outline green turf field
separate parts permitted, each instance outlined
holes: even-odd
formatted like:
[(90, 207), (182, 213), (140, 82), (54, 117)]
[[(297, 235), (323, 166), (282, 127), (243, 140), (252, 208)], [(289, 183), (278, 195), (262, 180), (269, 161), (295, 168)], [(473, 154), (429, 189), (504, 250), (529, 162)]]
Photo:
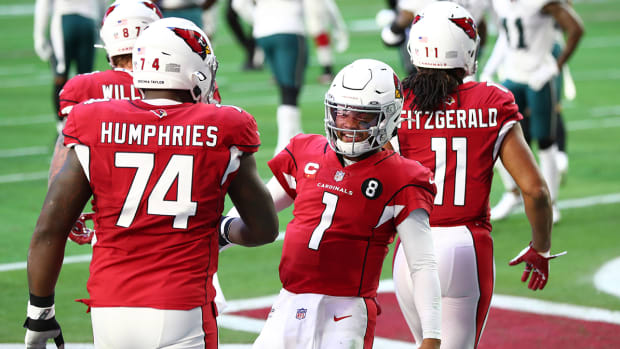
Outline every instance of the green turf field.
[[(564, 116), (568, 126), (570, 166), (568, 175), (560, 193), (563, 220), (554, 228), (553, 251), (568, 250), (568, 255), (552, 262), (551, 279), (544, 292), (533, 293), (520, 283), (521, 268), (509, 268), (506, 263), (528, 243), (530, 234), (525, 215), (517, 214), (494, 224), (495, 254), (497, 273), (496, 293), (527, 297), (620, 311), (620, 299), (595, 290), (592, 276), (604, 263), (620, 255), (620, 103), (619, 99), (620, 66), (617, 58), (620, 54), (620, 3), (614, 0), (578, 1), (574, 6), (585, 22), (586, 34), (570, 65), (577, 88), (577, 99), (564, 103)], [(51, 100), (52, 76), (46, 63), (40, 62), (33, 51), (32, 30), (32, 0), (4, 0), (0, 6), (0, 30), (3, 34), (0, 43), (0, 135), (0, 264), (25, 262), (29, 242), (47, 187), (46, 177), (56, 133)], [(271, 176), (265, 162), (272, 156), (276, 141), (275, 113), (279, 98), (268, 69), (257, 72), (240, 72), (243, 56), (222, 20), (214, 41), (215, 51), (220, 63), (217, 79), (224, 103), (241, 106), (254, 115), (258, 123), (263, 146), (256, 156), (260, 174), (265, 180)], [(219, 276), (225, 295), (230, 300), (276, 294), (280, 287), (277, 270), (282, 242), (270, 245), (258, 248), (232, 248), (223, 253), (220, 260)], [(351, 31), (350, 48), (344, 53), (336, 56), (336, 70), (358, 58), (377, 58), (393, 66), (401, 76), (403, 71), (396, 51), (383, 46), (373, 20), (376, 13), (385, 3), (380, 0), (337, 0)], [(87, 297), (85, 285), (88, 275), (87, 262), (63, 266), (56, 293), (56, 312), (68, 342), (92, 342), (90, 319), (84, 306), (72, 300)], [(25, 269), (0, 271), (0, 343), (23, 341), (23, 323), (28, 295)], [(303, 125), (306, 133), (323, 133), (323, 97), (327, 87), (317, 84), (319, 68), (313, 55), (301, 98)], [(249, 343), (255, 338), (254, 334), (224, 330), (221, 337), (223, 343)], [(88, 254), (91, 247), (68, 244), (66, 256)], [(96, 65), (100, 71), (109, 67), (101, 50)], [(492, 203), (498, 201), (502, 188), (497, 180), (492, 193)], [(281, 231), (290, 218), (290, 210), (280, 214)], [(383, 278), (389, 278), (390, 263), (385, 263)], [(488, 46), (481, 61), (491, 50)]]

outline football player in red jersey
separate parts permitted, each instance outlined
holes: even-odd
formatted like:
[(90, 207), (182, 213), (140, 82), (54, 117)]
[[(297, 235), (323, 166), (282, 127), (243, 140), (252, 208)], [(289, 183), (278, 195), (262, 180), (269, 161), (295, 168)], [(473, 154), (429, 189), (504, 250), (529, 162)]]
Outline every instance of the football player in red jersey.
[[(87, 287), (90, 298), (81, 301), (90, 306), (95, 347), (134, 348), (173, 347), (182, 343), (184, 348), (217, 348), (216, 310), (213, 304), (214, 292), (211, 280), (218, 264), (218, 239), (223, 235), (231, 242), (252, 246), (272, 242), (278, 234), (278, 221), (270, 195), (257, 173), (253, 155), (260, 143), (256, 122), (252, 116), (239, 108), (205, 103), (213, 87), (217, 63), (206, 35), (190, 21), (169, 17), (152, 23), (137, 39), (133, 50), (134, 84), (144, 92), (145, 100), (95, 100), (77, 105), (72, 109), (64, 129), (65, 144), (71, 148), (63, 167), (50, 187), (32, 237), (28, 257), (28, 275), (30, 298), (26, 323), (26, 345), (43, 345), (49, 337), (61, 340), (62, 336), (54, 315), (54, 290), (61, 267), (68, 233), (92, 193), (98, 204), (94, 220), (97, 233)], [(230, 220), (223, 231), (218, 231), (226, 192), (239, 209), (241, 219)]]
[(128, 99), (133, 100), (142, 98), (141, 93), (133, 85), (131, 52), (135, 41), (141, 31), (150, 23), (163, 17), (160, 10), (149, 1), (135, 0), (131, 1), (118, 1), (109, 6), (102, 21), (100, 36), (103, 42), (112, 69), (105, 71), (76, 75), (65, 84), (59, 94), (60, 108), (58, 112), (58, 118), (63, 121), (59, 123), (59, 134), (50, 167), (50, 183), (59, 170), (67, 156), (68, 149), (63, 146), (64, 139), (61, 131), (71, 110), (76, 104), (92, 99)]
[(439, 285), (428, 220), (435, 192), (435, 188), (430, 170), (389, 150), (381, 149), (393, 136), (399, 120), (403, 101), (400, 82), (389, 65), (372, 59), (360, 59), (343, 68), (336, 76), (325, 96), (325, 125), (327, 137), (320, 135), (298, 135), (268, 163), (275, 177), (268, 184), (278, 211), (294, 203), (293, 219), (287, 226), (279, 271), (283, 287), (253, 348), (371, 348), (379, 309), (375, 300), (382, 264), (396, 233), (401, 234), (412, 271), (410, 279), (416, 286), (416, 302), (424, 330), (423, 348), (439, 348), (440, 339), (440, 314)]
[[(549, 191), (524, 137), (518, 122), (522, 117), (511, 93), (502, 86), (489, 83), (463, 82), (465, 76), (475, 73), (478, 37), (474, 21), (470, 13), (455, 3), (441, 1), (427, 6), (412, 26), (408, 46), (414, 64), (418, 71), (415, 78), (408, 77), (403, 82), (405, 99), (403, 111), (405, 118), (393, 143), (405, 157), (417, 160), (433, 170), (437, 192), (430, 220), (438, 263), (442, 297), (442, 348), (464, 349), (477, 347), (486, 321), (494, 286), (494, 271), (493, 248), (489, 218), (489, 200), (494, 162), (500, 157), (523, 192), (526, 213), (532, 229), (531, 243), (510, 264), (526, 262), (526, 270), (522, 277), (523, 282), (531, 275), (529, 287), (534, 290), (543, 288), (547, 281), (551, 242), (552, 213)], [(417, 342), (421, 337), (419, 311), (413, 301), (415, 287), (408, 278), (410, 270), (400, 246), (395, 255), (393, 275), (399, 304)]]

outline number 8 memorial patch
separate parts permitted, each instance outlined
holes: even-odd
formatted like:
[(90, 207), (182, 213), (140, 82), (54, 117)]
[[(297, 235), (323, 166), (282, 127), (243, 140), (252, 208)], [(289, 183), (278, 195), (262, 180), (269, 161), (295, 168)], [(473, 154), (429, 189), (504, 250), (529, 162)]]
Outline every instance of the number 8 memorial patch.
[(368, 178), (362, 183), (362, 187), (361, 187), (363, 195), (367, 198), (371, 200), (373, 200), (377, 198), (381, 195), (382, 191), (382, 185), (380, 181), (378, 179), (374, 178)]

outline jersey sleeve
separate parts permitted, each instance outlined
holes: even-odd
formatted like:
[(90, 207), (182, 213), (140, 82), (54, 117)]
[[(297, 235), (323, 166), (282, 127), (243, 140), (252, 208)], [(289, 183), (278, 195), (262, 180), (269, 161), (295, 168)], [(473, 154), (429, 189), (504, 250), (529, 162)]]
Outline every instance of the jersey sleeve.
[(89, 99), (84, 94), (85, 88), (82, 84), (83, 76), (81, 75), (77, 75), (69, 80), (63, 87), (59, 94), (59, 103), (60, 107), (58, 113), (59, 118), (66, 118), (74, 106), (82, 101)]
[(404, 207), (400, 210), (395, 210), (394, 224), (397, 226), (404, 221), (415, 209), (424, 209), (430, 215), (433, 208), (433, 203), (436, 193), (436, 188), (433, 175), (430, 169), (418, 164), (413, 171), (407, 171), (411, 176), (407, 184), (402, 187), (393, 199), (394, 201), (392, 204), (396, 207)]
[(243, 152), (249, 153), (253, 153), (258, 151), (260, 144), (260, 138), (256, 121), (253, 116), (245, 111), (235, 107), (229, 106), (222, 106), (222, 108), (226, 108), (229, 122), (226, 124), (233, 130), (231, 144)]
[(293, 154), (296, 146), (298, 136), (292, 138), (286, 148), (271, 159), (268, 164), (272, 172), (282, 187), (291, 198), (295, 199), (297, 195), (296, 189), (297, 185), (296, 175), (297, 171), (297, 166), (295, 158)]
[(67, 118), (67, 121), (64, 127), (62, 132), (64, 137), (64, 145), (68, 147), (79, 144), (86, 144), (85, 139), (83, 134), (84, 130), (81, 126), (81, 122), (80, 122), (82, 111), (84, 105), (80, 105), (72, 109)]

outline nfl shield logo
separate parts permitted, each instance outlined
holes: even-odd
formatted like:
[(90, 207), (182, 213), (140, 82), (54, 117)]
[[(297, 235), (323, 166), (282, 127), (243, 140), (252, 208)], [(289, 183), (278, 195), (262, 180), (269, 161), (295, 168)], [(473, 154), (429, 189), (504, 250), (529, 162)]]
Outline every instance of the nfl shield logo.
[(345, 174), (344, 172), (339, 170), (340, 171), (337, 171), (334, 177), (334, 180), (337, 182), (339, 182), (343, 180)]
[(301, 320), (305, 319), (307, 311), (307, 309), (303, 308), (299, 308), (301, 309), (297, 309), (296, 318), (296, 319)]

